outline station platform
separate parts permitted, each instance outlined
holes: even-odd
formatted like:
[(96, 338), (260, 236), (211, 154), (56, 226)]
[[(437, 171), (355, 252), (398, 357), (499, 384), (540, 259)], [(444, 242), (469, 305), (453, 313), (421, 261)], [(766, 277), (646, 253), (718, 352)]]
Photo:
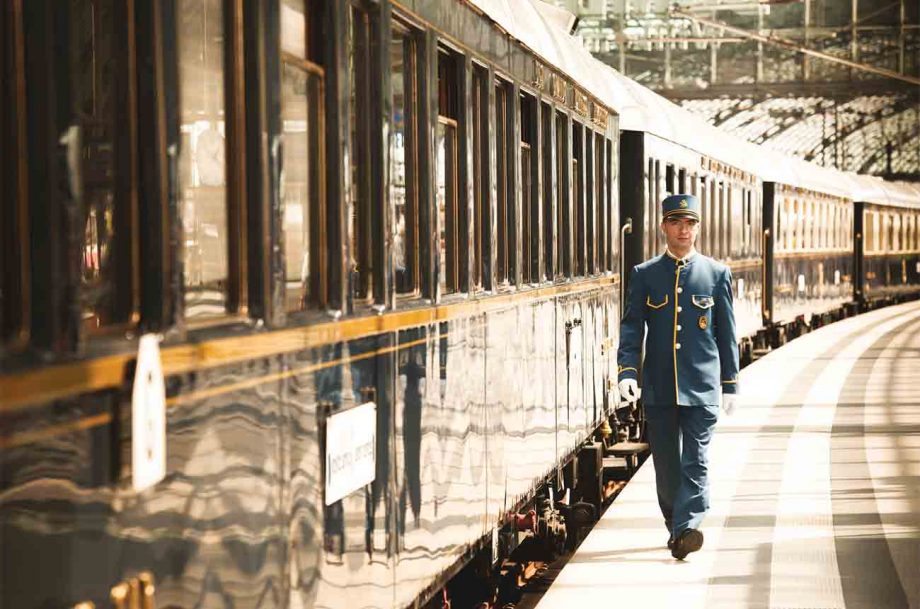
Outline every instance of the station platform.
[(578, 607), (721, 608), (920, 608), (920, 301), (877, 310), (827, 326), (795, 340), (745, 368), (741, 374), (741, 403), (732, 417), (721, 415), (710, 451), (712, 507), (702, 526), (705, 546), (682, 562), (672, 558), (666, 544), (668, 536), (657, 504), (652, 459), (647, 460), (595, 526), (538, 603), (538, 609), (570, 609)]

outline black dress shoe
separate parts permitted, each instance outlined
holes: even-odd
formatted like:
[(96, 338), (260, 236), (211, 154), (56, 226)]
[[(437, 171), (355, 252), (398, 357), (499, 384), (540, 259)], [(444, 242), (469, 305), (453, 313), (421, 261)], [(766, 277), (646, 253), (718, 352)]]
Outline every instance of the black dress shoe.
[(700, 550), (703, 544), (703, 536), (702, 532), (696, 529), (687, 529), (680, 533), (680, 534), (671, 546), (671, 553), (674, 558), (678, 560), (683, 560), (690, 553)]
[(667, 549), (672, 550), (674, 546), (674, 538), (672, 534), (668, 539), (667, 544)]

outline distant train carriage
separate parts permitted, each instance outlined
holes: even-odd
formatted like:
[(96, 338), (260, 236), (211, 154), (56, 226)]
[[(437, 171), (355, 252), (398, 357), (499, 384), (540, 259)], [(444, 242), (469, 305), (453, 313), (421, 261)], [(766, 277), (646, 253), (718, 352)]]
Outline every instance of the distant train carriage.
[(857, 188), (855, 211), (855, 237), (857, 277), (862, 280), (856, 284), (855, 298), (863, 307), (872, 308), (907, 298), (917, 297), (920, 292), (920, 188), (907, 184), (892, 184), (860, 176), (856, 178)]
[(766, 264), (764, 323), (781, 329), (781, 334), (802, 332), (806, 324), (814, 326), (841, 314), (844, 306), (853, 301), (853, 200), (841, 195), (783, 182), (764, 181), (764, 231), (768, 245)]

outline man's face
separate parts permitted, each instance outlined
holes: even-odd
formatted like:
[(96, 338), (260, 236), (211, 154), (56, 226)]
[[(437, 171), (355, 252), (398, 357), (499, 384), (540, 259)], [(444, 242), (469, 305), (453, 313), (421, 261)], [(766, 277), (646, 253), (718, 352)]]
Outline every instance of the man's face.
[(666, 239), (669, 250), (675, 254), (682, 255), (690, 251), (694, 244), (699, 232), (699, 222), (693, 218), (685, 217), (673, 217), (663, 220), (661, 227)]

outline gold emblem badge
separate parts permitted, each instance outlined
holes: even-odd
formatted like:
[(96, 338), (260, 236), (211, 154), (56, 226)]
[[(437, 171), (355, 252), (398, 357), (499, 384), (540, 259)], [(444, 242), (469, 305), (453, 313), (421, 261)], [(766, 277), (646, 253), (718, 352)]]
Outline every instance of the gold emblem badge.
[(683, 208), (688, 208), (688, 202), (685, 200), (681, 200), (679, 204), (680, 207)]
[(699, 317), (698, 322), (699, 328), (703, 330), (707, 329), (708, 325), (708, 321), (707, 316), (703, 315)]

